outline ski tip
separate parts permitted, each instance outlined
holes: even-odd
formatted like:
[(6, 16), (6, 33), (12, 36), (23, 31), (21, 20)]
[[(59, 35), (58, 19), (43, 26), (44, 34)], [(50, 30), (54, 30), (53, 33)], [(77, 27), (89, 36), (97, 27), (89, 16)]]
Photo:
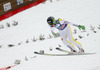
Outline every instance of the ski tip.
[(38, 54), (38, 52), (33, 52), (36, 54)]
[(58, 46), (56, 49), (60, 49)]

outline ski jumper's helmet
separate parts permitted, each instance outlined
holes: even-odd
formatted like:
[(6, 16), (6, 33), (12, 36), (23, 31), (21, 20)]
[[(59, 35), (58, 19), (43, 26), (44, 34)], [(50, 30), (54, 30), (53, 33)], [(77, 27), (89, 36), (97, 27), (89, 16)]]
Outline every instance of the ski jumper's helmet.
[(47, 18), (47, 22), (50, 26), (51, 25), (55, 24), (55, 18), (53, 17), (49, 17)]

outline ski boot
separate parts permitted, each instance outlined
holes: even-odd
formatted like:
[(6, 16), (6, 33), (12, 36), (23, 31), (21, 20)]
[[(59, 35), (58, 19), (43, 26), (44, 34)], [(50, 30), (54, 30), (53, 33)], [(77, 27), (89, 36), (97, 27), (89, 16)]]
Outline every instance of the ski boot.
[(85, 53), (84, 49), (81, 48), (81, 50), (80, 48), (78, 53)]

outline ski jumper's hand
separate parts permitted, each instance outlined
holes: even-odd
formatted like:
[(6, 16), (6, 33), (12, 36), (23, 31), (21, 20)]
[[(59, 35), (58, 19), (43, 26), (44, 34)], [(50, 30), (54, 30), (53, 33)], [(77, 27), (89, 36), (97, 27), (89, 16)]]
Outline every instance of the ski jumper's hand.
[(56, 33), (52, 32), (53, 36), (56, 36)]
[(79, 25), (78, 28), (84, 30), (85, 30), (85, 26)]

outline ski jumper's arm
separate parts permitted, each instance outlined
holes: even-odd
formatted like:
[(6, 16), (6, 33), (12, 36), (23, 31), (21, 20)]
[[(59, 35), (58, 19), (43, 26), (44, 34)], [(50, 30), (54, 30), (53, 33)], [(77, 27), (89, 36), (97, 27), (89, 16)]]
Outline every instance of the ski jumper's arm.
[(77, 27), (80, 25), (69, 22), (69, 24), (70, 24)]
[(61, 19), (58, 19), (60, 23), (61, 24), (65, 23), (71, 25), (78, 27), (80, 25), (72, 23), (63, 19), (59, 18)]
[(50, 26), (51, 33), (55, 36), (56, 36), (56, 33), (54, 31), (54, 27)]
[(65, 21), (66, 23), (77, 27), (80, 26), (78, 24), (70, 23), (72, 22)]
[(51, 33), (54, 33), (54, 27), (52, 27), (50, 26)]
[(80, 29), (85, 30), (85, 26), (76, 24), (66, 21), (65, 22), (65, 23), (78, 27)]

